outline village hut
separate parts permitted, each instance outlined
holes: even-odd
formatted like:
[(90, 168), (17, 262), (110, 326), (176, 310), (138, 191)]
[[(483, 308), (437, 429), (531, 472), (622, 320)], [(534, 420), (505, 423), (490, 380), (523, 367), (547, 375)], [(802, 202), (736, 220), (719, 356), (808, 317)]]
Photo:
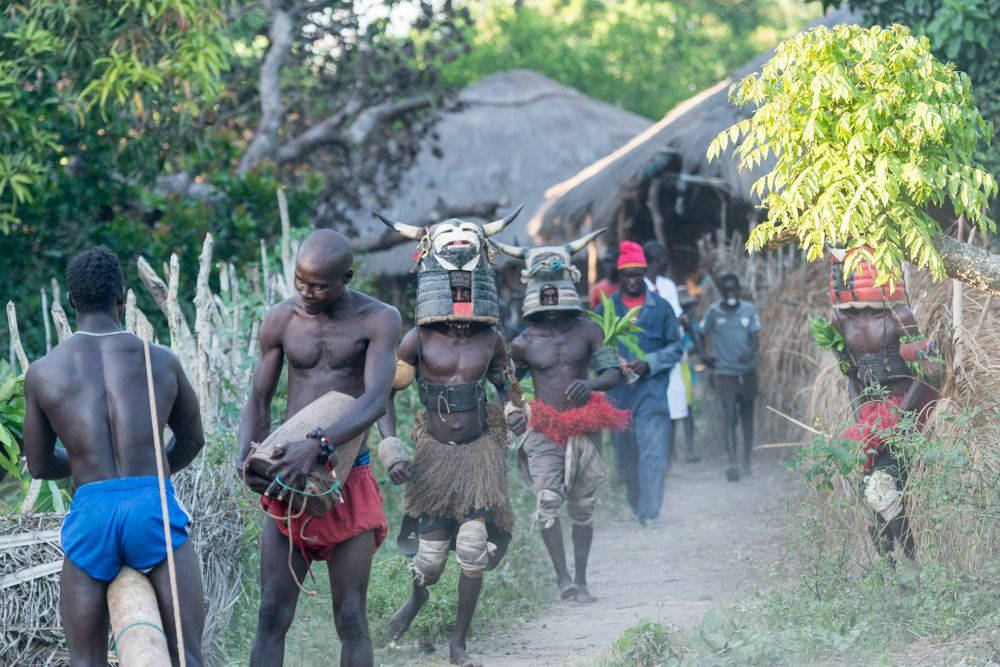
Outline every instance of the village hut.
[[(531, 243), (525, 224), (545, 201), (545, 189), (564, 180), (651, 126), (651, 121), (607, 103), (601, 102), (529, 70), (515, 70), (488, 76), (460, 91), (452, 108), (441, 113), (411, 165), (401, 179), (392, 203), (380, 211), (388, 217), (419, 226), (446, 217), (490, 218), (500, 216), (523, 204), (524, 212), (496, 239), (510, 243)], [(399, 289), (399, 279), (413, 267), (413, 242), (364, 255), (362, 272), (372, 272), (389, 296)], [(350, 212), (350, 234), (358, 240), (357, 248), (362, 251), (367, 239), (376, 238), (386, 230), (367, 209)]]
[[(774, 53), (773, 49), (754, 57), (729, 77), (676, 106), (664, 118), (627, 143), (546, 192), (546, 202), (527, 224), (527, 232), (541, 241), (572, 237), (603, 226), (611, 229), (599, 242), (610, 246), (625, 238), (643, 242), (654, 238), (667, 244), (671, 251), (671, 262), (676, 279), (684, 279), (695, 272), (698, 260), (697, 239), (717, 229), (727, 236), (736, 231), (744, 236), (762, 215), (749, 191), (754, 181), (774, 164), (767, 161), (751, 172), (738, 169), (738, 160), (730, 151), (709, 164), (705, 151), (717, 134), (751, 115), (752, 109), (734, 107), (727, 96), (731, 85), (750, 73), (759, 71)], [(844, 9), (831, 12), (810, 27), (856, 22), (854, 16)]]

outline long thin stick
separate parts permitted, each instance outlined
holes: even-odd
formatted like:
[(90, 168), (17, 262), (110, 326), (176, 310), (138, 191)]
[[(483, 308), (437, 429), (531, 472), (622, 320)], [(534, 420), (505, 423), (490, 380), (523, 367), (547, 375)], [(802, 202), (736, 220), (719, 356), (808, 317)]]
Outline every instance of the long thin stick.
[(783, 413), (769, 405), (766, 408), (794, 424), (816, 435), (823, 435), (823, 433), (796, 419)]
[(180, 667), (186, 667), (186, 657), (183, 639), (177, 581), (165, 484), (164, 457), (157, 416), (149, 346), (149, 342), (143, 338), (143, 343), (151, 421), (155, 450), (156, 464), (167, 560), (169, 581), (171, 588), (173, 612), (175, 621), (178, 660)]

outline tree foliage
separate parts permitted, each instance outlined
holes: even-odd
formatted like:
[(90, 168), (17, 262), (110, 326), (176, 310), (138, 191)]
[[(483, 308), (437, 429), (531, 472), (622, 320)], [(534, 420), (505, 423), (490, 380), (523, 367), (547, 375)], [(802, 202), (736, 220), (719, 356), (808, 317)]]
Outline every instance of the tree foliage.
[(532, 69), (569, 86), (651, 118), (659, 118), (680, 101), (723, 79), (736, 67), (800, 27), (813, 12), (802, 11), (802, 5), (771, 0), (530, 0), (514, 3), (496, 0), (486, 3), (472, 36), (472, 51), (442, 68), (446, 80), (453, 85), (466, 85), (490, 73), (517, 68)]
[(109, 146), (124, 178), (131, 167), (147, 175), (155, 169), (170, 140), (165, 135), (181, 115), (190, 116), (220, 93), (219, 77), (229, 62), (226, 35), (220, 28), (222, 17), (217, 0), (131, 0), (119, 3), (88, 3), (57, 0), (35, 0), (9, 3), (0, 12), (0, 232), (22, 222), (18, 211), (78, 159), (84, 160), (95, 142)]
[(931, 240), (940, 227), (927, 211), (928, 206), (949, 207), (985, 232), (995, 230), (995, 223), (984, 214), (988, 203), (997, 190), (996, 180), (975, 158), (977, 143), (992, 138), (993, 126), (982, 118), (974, 103), (969, 76), (933, 57), (928, 39), (912, 36), (905, 26), (863, 28), (844, 25), (831, 30), (821, 26), (785, 41), (759, 74), (750, 75), (734, 86), (730, 94), (735, 105), (755, 105), (754, 115), (722, 132), (707, 151), (711, 160), (734, 143), (743, 168), (753, 169), (770, 155), (776, 156), (775, 167), (756, 182), (751, 191), (761, 195), (768, 218), (751, 233), (747, 247), (759, 251), (777, 238), (795, 236), (811, 261), (823, 257), (827, 245), (867, 249), (849, 256), (848, 271), (866, 257), (875, 263), (882, 281), (897, 275), (902, 260), (908, 260), (940, 277), (946, 272)]
[[(1000, 119), (1000, 3), (995, 0), (848, 0), (849, 7), (860, 14), (866, 23), (886, 25), (897, 23), (909, 26), (914, 33), (926, 36), (935, 55), (940, 59), (954, 62), (957, 68), (969, 75), (978, 107), (987, 119), (996, 124)], [(1000, 155), (994, 146), (982, 146), (982, 157), (991, 167), (995, 176), (1000, 175)], [(838, 6), (842, 0), (820, 0), (826, 9)]]

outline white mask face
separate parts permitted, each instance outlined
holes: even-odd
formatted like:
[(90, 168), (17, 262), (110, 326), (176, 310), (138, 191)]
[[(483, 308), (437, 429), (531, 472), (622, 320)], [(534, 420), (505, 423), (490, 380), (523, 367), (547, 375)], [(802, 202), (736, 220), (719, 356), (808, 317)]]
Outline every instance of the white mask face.
[(735, 297), (730, 297), (725, 300), (726, 305), (730, 307), (735, 307), (738, 303), (738, 299)]

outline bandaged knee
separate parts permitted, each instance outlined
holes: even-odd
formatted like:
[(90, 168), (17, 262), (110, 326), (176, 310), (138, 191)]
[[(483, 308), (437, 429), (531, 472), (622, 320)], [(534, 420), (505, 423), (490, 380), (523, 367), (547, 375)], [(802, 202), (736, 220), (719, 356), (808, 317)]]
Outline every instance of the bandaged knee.
[(544, 489), (538, 492), (536, 502), (536, 511), (533, 518), (543, 529), (547, 529), (553, 526), (555, 521), (559, 519), (563, 498), (560, 494), (549, 489)]
[(865, 478), (865, 487), (864, 496), (869, 507), (887, 521), (891, 521), (902, 513), (902, 495), (896, 484), (894, 477), (884, 470), (877, 470)]
[(382, 440), (378, 447), (378, 454), (386, 472), (398, 463), (410, 460), (409, 453), (404, 443), (399, 438), (393, 437), (387, 437)]
[(450, 540), (428, 540), (420, 538), (417, 552), (413, 559), (411, 568), (413, 572), (415, 582), (421, 585), (429, 585), (435, 583), (443, 573), (447, 560), (450, 544)]
[(473, 520), (463, 523), (459, 528), (456, 538), (456, 558), (464, 574), (471, 578), (482, 578), (488, 560), (489, 550), (487, 529), (483, 520)]
[(589, 526), (592, 522), (596, 506), (596, 495), (591, 495), (584, 498), (570, 500), (567, 507), (568, 513), (574, 525), (585, 526)]

